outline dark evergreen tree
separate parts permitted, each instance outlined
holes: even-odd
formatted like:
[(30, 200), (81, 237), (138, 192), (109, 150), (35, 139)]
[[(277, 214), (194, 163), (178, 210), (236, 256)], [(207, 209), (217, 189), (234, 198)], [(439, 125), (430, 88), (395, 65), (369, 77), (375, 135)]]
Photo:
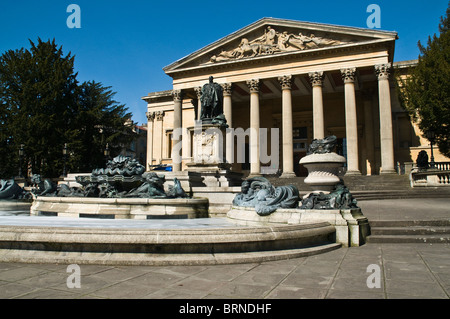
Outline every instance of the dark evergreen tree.
[(101, 83), (91, 82), (79, 84), (74, 69), (74, 58), (71, 54), (63, 55), (62, 48), (56, 45), (55, 40), (44, 42), (40, 38), (36, 44), (30, 41), (31, 49), (9, 50), (0, 56), (0, 177), (5, 178), (17, 175), (19, 159), (18, 151), (22, 143), (24, 145), (23, 172), (27, 165), (33, 173), (38, 173), (46, 177), (57, 177), (63, 172), (63, 147), (68, 144), (67, 169), (73, 172), (88, 172), (104, 162), (103, 151), (106, 143), (110, 143), (113, 153), (124, 143), (128, 142), (134, 137), (130, 128), (123, 124), (132, 117), (126, 108), (113, 100), (114, 93), (107, 87), (102, 87)]
[[(79, 171), (86, 172), (98, 167), (104, 167), (106, 159), (103, 152), (108, 144), (112, 157), (118, 154), (122, 148), (136, 138), (131, 120), (131, 114), (127, 112), (127, 108), (113, 99), (115, 93), (111, 91), (111, 87), (103, 87), (100, 82), (90, 81), (81, 84), (78, 91), (77, 105), (75, 109), (73, 120), (75, 124), (72, 129), (67, 131), (67, 139), (72, 141), (70, 148), (72, 153), (71, 162), (71, 166), (75, 168)], [(131, 122), (131, 126), (126, 124)]]
[(14, 150), (18, 150), (20, 144), (24, 144), (25, 154), (24, 162), (30, 164), (33, 172), (37, 172), (50, 176), (54, 176), (61, 171), (61, 162), (63, 143), (63, 133), (69, 114), (70, 107), (74, 106), (77, 83), (73, 68), (74, 58), (69, 54), (63, 57), (62, 48), (58, 48), (54, 41), (44, 42), (39, 38), (37, 45), (30, 41), (31, 49), (9, 50), (0, 57), (0, 84), (2, 88), (0, 100), (6, 109), (8, 118), (5, 129), (8, 136), (6, 151), (10, 154), (15, 154)]
[(428, 42), (426, 47), (419, 43), (420, 54), (418, 64), (407, 79), (400, 81), (399, 93), (402, 104), (424, 133), (431, 130), (435, 132), (436, 142), (441, 153), (450, 158), (450, 35), (449, 31), (450, 23), (449, 15), (450, 9), (450, 5), (446, 12), (446, 16), (441, 18), (439, 29), (439, 35), (434, 35), (428, 38)]

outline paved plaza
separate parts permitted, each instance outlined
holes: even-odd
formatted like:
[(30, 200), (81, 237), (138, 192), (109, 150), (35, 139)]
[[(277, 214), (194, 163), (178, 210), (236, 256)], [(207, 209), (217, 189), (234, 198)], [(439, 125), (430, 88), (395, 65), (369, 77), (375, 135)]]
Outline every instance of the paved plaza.
[[(450, 245), (445, 243), (436, 244), (422, 243), (395, 244), (375, 243), (368, 243), (360, 247), (343, 248), (318, 255), (288, 260), (258, 263), (206, 266), (124, 266), (80, 265), (80, 288), (69, 288), (67, 282), (72, 273), (67, 269), (67, 265), (45, 264), (0, 263), (0, 298), (7, 299), (55, 298), (84, 299), (98, 298), (191, 299), (298, 299), (303, 298), (326, 299), (347, 299), (351, 298), (380, 299), (417, 298), (448, 299), (450, 295)], [(409, 199), (405, 200), (371, 201), (359, 203), (368, 219), (416, 219), (450, 218), (450, 199)]]

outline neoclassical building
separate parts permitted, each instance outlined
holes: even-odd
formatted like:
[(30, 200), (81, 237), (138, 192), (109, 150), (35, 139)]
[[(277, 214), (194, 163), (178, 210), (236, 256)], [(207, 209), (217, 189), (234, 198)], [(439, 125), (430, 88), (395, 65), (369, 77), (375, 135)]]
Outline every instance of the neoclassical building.
[[(299, 164), (312, 140), (334, 134), (338, 139), (338, 152), (347, 158), (347, 174), (386, 174), (395, 173), (397, 165), (415, 161), (414, 147), (420, 145), (418, 135), (408, 116), (400, 106), (396, 97), (393, 73), (394, 67), (405, 73), (415, 62), (393, 63), (396, 32), (269, 18), (263, 18), (171, 64), (162, 70), (173, 79), (173, 87), (166, 91), (150, 93), (142, 98), (147, 104), (148, 131), (147, 154), (147, 168), (162, 164), (171, 165), (174, 172), (185, 170), (193, 155), (193, 129), (199, 116), (201, 88), (212, 75), (215, 82), (222, 84), (224, 114), (230, 128), (252, 129), (251, 133), (263, 127), (267, 129), (267, 139), (261, 140), (261, 135), (248, 136), (242, 144), (227, 143), (225, 156), (234, 171), (256, 175), (263, 174), (281, 173), (281, 177), (303, 176), (308, 172)], [(262, 161), (259, 157), (263, 149), (269, 154), (276, 155), (278, 161)], [(185, 133), (181, 136), (173, 133), (174, 128), (183, 128)], [(182, 146), (181, 153), (172, 151), (178, 141)], [(246, 159), (238, 161), (236, 156), (241, 150)], [(250, 153), (257, 157), (250, 160)]]

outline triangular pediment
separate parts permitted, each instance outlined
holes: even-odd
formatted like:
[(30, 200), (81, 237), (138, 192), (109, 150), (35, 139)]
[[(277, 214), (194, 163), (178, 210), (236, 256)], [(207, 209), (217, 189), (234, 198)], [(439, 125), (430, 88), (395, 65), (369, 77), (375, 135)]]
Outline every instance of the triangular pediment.
[(397, 32), (340, 26), (316, 23), (270, 18), (263, 18), (175, 62), (163, 69), (168, 74), (174, 72), (203, 67), (233, 63), (237, 63), (251, 59), (258, 59), (274, 57), (283, 55), (300, 54), (304, 52), (319, 51), (335, 48), (348, 47), (384, 42), (394, 42), (397, 37)]

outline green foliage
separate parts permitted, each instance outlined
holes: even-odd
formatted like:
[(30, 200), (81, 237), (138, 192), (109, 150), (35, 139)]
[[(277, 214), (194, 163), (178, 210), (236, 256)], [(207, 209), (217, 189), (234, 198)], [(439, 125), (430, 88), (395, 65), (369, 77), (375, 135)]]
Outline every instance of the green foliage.
[(74, 58), (70, 53), (64, 57), (61, 47), (57, 47), (55, 40), (44, 42), (39, 38), (37, 45), (30, 41), (31, 49), (9, 50), (0, 56), (0, 176), (4, 178), (17, 175), (19, 158), (18, 149), (22, 143), (25, 151), (23, 171), (27, 165), (34, 173), (39, 173), (47, 177), (55, 177), (61, 175), (64, 164), (62, 150), (66, 142), (68, 147), (67, 169), (73, 171), (88, 172), (104, 162), (103, 151), (107, 142), (114, 146), (113, 151), (120, 152), (120, 146), (131, 141), (134, 137), (130, 128), (123, 124), (132, 117), (124, 105), (119, 105), (113, 98), (114, 94), (109, 87), (103, 87), (100, 83), (90, 82), (79, 84), (74, 68)]
[(427, 47), (423, 46), (419, 41), (418, 45), (420, 50), (420, 54), (418, 64), (409, 77), (401, 82), (401, 86), (399, 89), (400, 98), (404, 107), (418, 124), (419, 128), (424, 132), (432, 130), (436, 133), (436, 142), (441, 153), (450, 158), (450, 50), (450, 33), (448, 32), (450, 25), (450, 21), (449, 17), (450, 7), (447, 8), (446, 16), (441, 18), (441, 22), (439, 26), (439, 36), (435, 35), (428, 38)]

